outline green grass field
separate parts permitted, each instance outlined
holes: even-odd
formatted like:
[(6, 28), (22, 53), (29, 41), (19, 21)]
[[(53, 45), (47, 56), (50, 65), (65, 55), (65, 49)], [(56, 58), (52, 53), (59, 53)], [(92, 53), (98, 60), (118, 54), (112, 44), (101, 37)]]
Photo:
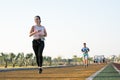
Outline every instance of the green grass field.
[(120, 80), (120, 74), (113, 68), (112, 64), (109, 64), (105, 69), (96, 76), (93, 80)]

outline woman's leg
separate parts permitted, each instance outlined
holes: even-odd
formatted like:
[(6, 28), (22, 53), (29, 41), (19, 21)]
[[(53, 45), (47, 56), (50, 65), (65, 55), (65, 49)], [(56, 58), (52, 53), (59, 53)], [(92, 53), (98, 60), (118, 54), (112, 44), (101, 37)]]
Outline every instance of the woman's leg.
[(42, 55), (44, 47), (44, 41), (41, 41), (39, 46), (38, 49), (38, 55), (39, 59), (38, 57), (39, 67), (42, 67), (43, 61), (43, 56)]
[(38, 49), (38, 44), (36, 40), (33, 40), (33, 49), (36, 57), (36, 61), (38, 66), (40, 65), (39, 62)]
[(38, 67), (40, 65), (39, 62), (38, 50), (38, 46), (33, 46), (33, 49), (36, 56), (36, 60)]

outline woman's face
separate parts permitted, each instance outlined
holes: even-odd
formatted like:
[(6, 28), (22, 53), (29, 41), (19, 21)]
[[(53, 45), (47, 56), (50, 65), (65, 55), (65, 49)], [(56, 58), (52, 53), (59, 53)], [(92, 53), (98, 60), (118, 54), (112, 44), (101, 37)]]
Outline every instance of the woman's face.
[(41, 20), (37, 17), (36, 16), (34, 20), (36, 24), (40, 24), (41, 22)]

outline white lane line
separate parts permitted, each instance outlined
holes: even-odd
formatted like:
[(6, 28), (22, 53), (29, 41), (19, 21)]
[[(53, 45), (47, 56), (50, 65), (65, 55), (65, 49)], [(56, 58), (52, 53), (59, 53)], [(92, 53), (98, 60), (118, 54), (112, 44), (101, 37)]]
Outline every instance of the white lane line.
[(118, 70), (112, 63), (113, 68), (120, 74), (120, 70)]
[[(39, 69), (37, 67), (35, 68), (10, 68), (0, 69), (0, 73), (1, 72), (13, 71), (22, 70), (34, 70)], [(71, 67), (75, 67), (73, 66), (43, 66), (43, 68), (60, 68)]]
[(91, 77), (86, 78), (86, 80), (94, 80), (92, 79), (96, 76), (108, 66), (110, 64), (107, 65), (95, 73), (90, 76)]

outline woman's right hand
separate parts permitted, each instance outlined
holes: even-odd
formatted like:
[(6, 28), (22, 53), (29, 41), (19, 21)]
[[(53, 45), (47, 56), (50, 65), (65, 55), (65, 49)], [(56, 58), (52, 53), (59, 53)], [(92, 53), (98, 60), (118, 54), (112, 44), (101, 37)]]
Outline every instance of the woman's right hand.
[(37, 30), (33, 32), (35, 33), (33, 34), (40, 32)]
[(29, 36), (30, 37), (35, 34), (39, 32), (38, 30), (31, 32)]

